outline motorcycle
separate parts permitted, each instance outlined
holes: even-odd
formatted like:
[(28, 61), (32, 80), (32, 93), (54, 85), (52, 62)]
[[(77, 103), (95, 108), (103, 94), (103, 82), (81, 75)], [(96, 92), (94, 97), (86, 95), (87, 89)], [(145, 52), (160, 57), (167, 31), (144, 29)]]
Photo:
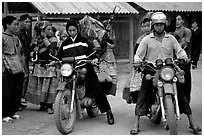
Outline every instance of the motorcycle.
[(135, 67), (139, 67), (141, 71), (146, 73), (145, 79), (148, 80), (152, 80), (154, 88), (156, 89), (153, 89), (153, 94), (154, 98), (151, 106), (149, 109), (149, 114), (147, 115), (150, 119), (152, 123), (153, 122), (159, 124), (162, 119), (164, 126), (165, 130), (169, 130), (171, 135), (176, 135), (177, 133), (177, 126), (176, 121), (180, 120), (181, 119), (180, 114), (177, 95), (177, 87), (176, 83), (178, 82), (180, 83), (184, 83), (184, 75), (185, 75), (184, 71), (179, 68), (179, 65), (184, 65), (185, 61), (183, 59), (173, 60), (170, 58), (168, 58), (164, 60), (164, 61), (160, 59), (156, 60), (156, 62), (155, 63), (151, 62), (146, 62), (146, 61), (135, 64), (134, 65)]
[(57, 94), (54, 105), (54, 118), (56, 126), (59, 132), (63, 134), (68, 134), (72, 132), (77, 119), (81, 119), (83, 116), (83, 109), (86, 109), (89, 117), (95, 117), (98, 113), (98, 108), (93, 98), (86, 94), (86, 87), (85, 89), (86, 82), (84, 81), (86, 72), (87, 72), (86, 68), (83, 66), (87, 64), (87, 63), (91, 63), (91, 61), (88, 57), (86, 58), (81, 59), (74, 57), (65, 57), (61, 59), (63, 60), (58, 60), (57, 63), (60, 64), (60, 74), (61, 72), (60, 80), (59, 84), (57, 88)]

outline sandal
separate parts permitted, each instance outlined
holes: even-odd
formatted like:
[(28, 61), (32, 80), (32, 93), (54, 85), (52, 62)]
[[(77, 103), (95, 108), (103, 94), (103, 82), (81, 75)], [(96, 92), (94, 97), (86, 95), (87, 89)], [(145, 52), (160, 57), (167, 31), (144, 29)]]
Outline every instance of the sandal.
[(201, 132), (201, 128), (198, 126), (194, 127), (196, 126), (190, 125), (190, 127), (189, 128), (193, 130), (193, 134), (198, 135), (199, 135), (199, 132)]
[(130, 129), (130, 134), (133, 135), (135, 135), (139, 133), (139, 129), (132, 129), (131, 131)]
[(138, 134), (140, 130), (139, 129), (139, 124), (138, 124), (136, 129), (134, 129), (130, 130), (130, 134), (133, 135), (134, 135)]
[(19, 115), (16, 114), (11, 117), (14, 119), (19, 119), (23, 118)]
[(5, 119), (4, 117), (2, 121), (8, 123), (12, 123), (13, 121), (14, 120), (10, 117), (5, 117)]

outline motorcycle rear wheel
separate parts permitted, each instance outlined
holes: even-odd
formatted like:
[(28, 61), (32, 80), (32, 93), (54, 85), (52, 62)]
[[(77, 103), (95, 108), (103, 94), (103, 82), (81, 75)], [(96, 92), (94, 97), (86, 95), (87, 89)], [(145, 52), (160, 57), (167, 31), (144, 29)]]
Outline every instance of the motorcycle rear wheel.
[(167, 123), (170, 131), (170, 135), (177, 135), (177, 128), (175, 115), (174, 111), (175, 113), (174, 105), (172, 100), (172, 96), (170, 95), (166, 95), (165, 98), (166, 107), (167, 119)]
[(76, 120), (76, 105), (75, 100), (73, 106), (73, 110), (74, 111), (70, 112), (71, 100), (71, 91), (67, 89), (63, 91), (59, 91), (56, 97), (54, 107), (54, 118), (56, 126), (58, 130), (61, 134), (67, 134), (71, 133), (74, 127)]

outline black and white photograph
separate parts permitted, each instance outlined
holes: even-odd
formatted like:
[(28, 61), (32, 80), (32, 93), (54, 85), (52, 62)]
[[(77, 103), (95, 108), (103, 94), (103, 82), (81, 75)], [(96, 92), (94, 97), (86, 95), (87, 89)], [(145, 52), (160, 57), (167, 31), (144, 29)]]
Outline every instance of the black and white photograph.
[(1, 2), (2, 12), (2, 43), (1, 52), (2, 59), (1, 96), (2, 126), (1, 135), (131, 135), (202, 135), (202, 35), (202, 1), (176, 1), (172, 2), (152, 1), (136, 1), (43, 1)]

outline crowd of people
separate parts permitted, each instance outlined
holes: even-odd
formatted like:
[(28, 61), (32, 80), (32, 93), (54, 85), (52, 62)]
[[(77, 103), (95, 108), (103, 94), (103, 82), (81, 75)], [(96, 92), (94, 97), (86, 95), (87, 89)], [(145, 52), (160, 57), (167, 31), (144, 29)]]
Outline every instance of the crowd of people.
[[(54, 114), (53, 106), (57, 92), (56, 89), (59, 83), (58, 68), (53, 65), (45, 65), (48, 64), (52, 64), (54, 60), (51, 56), (61, 59), (64, 57), (77, 56), (87, 56), (96, 49), (94, 43), (90, 42), (88, 38), (81, 34), (78, 23), (72, 20), (68, 21), (64, 30), (59, 31), (48, 21), (39, 21), (34, 25), (33, 35), (31, 32), (32, 17), (28, 14), (24, 14), (18, 19), (13, 16), (7, 16), (3, 18), (2, 23), (4, 30), (2, 36), (2, 83), (2, 112), (3, 122), (13, 122), (13, 120), (22, 118), (17, 112), (27, 107), (26, 103), (29, 102), (40, 106), (38, 110), (47, 111), (48, 114)], [(191, 93), (191, 67), (196, 70), (202, 46), (202, 31), (199, 27), (199, 22), (195, 19), (192, 20), (191, 29), (184, 27), (184, 18), (181, 14), (176, 15), (175, 31), (171, 32), (167, 32), (167, 19), (165, 14), (161, 12), (158, 12), (145, 15), (141, 23), (141, 30), (143, 31), (143, 35), (138, 38), (135, 44), (133, 62), (139, 62), (146, 60), (154, 62), (158, 58), (163, 60), (168, 57), (175, 58), (182, 58), (189, 62), (183, 69), (185, 72), (185, 83), (178, 87), (180, 92), (178, 98), (181, 112), (188, 116), (190, 128), (196, 133), (201, 130), (194, 120), (193, 117), (190, 105)], [(113, 125), (115, 120), (109, 103), (106, 96), (107, 94), (116, 95), (117, 85), (117, 73), (115, 57), (113, 53), (114, 46), (116, 45), (116, 37), (111, 25), (104, 21), (102, 23), (108, 33), (107, 34), (108, 38), (106, 42), (107, 46), (105, 51), (100, 55), (93, 56), (92, 64), (86, 64), (87, 72), (85, 80), (88, 83), (86, 89), (93, 94), (97, 105), (101, 113), (106, 113), (108, 124)], [(140, 125), (140, 117), (148, 114), (148, 110), (147, 109), (151, 102), (151, 91), (153, 87), (152, 83), (143, 77), (141, 89), (136, 96), (135, 119), (135, 123), (132, 130), (131, 129), (130, 134), (138, 134)], [(98, 59), (102, 65), (107, 66), (106, 70), (111, 79), (112, 83), (109, 87), (111, 87), (108, 94), (101, 85), (99, 78), (94, 69), (93, 64), (98, 63)], [(14, 74), (12, 66), (10, 66), (10, 63), (17, 62), (17, 64), (21, 64), (22, 71)], [(10, 58), (15, 56), (14, 61)]]
[[(57, 32), (61, 35), (56, 36), (57, 31), (50, 21), (40, 21), (35, 24), (32, 37), (30, 36), (32, 17), (27, 14), (23, 14), (19, 19), (13, 16), (6, 16), (3, 20), (3, 25), (4, 29), (3, 36), (3, 57), (12, 56), (18, 53), (13, 51), (17, 48), (20, 60), (18, 64), (22, 64), (23, 72), (18, 74), (13, 74), (8, 71), (12, 68), (4, 67), (8, 60), (4, 60), (3, 65), (3, 81), (7, 84), (3, 84), (3, 122), (12, 122), (14, 118), (22, 118), (15, 113), (19, 110), (23, 110), (27, 106), (26, 103), (29, 102), (40, 106), (38, 110), (47, 111), (48, 114), (54, 114), (53, 106), (57, 92), (57, 88), (59, 81), (59, 70), (55, 65), (51, 65), (55, 60), (53, 57), (60, 59), (71, 56), (75, 57), (82, 56), (87, 56), (96, 49), (94, 44), (87, 38), (81, 35), (79, 28), (79, 24), (75, 21), (72, 20), (68, 21), (64, 30)], [(115, 95), (116, 93), (116, 81), (117, 83), (116, 74), (116, 65), (115, 58), (113, 54), (113, 50), (115, 42), (115, 34), (110, 25), (103, 23), (104, 28), (107, 32), (107, 49), (101, 54), (97, 53), (94, 57), (92, 63), (86, 65), (87, 71), (85, 79), (87, 83), (86, 92), (92, 92), (98, 107), (101, 113), (107, 113), (107, 121), (110, 125), (114, 124), (114, 119), (109, 102), (108, 101), (106, 95), (110, 94)], [(100, 83), (97, 76), (92, 64), (97, 63), (98, 62), (105, 62), (107, 73), (113, 82), (109, 86), (111, 91), (106, 91), (109, 89), (104, 89)], [(11, 78), (13, 86), (7, 86)], [(13, 91), (15, 91), (15, 96), (13, 92)], [(79, 46), (72, 46), (77, 45)]]

